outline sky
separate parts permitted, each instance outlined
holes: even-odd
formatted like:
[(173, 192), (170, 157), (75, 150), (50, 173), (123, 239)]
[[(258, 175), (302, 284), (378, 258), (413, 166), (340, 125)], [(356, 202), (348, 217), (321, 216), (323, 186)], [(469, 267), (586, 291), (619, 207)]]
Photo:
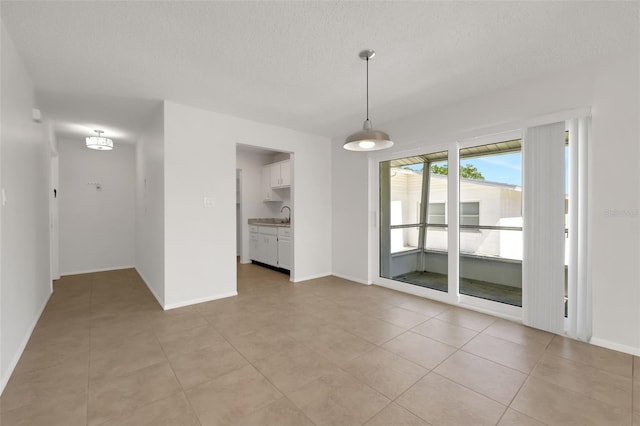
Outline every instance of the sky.
[[(461, 165), (472, 164), (480, 171), (487, 181), (498, 182), (522, 186), (522, 156), (521, 152), (513, 153), (488, 156), (477, 158), (471, 158), (467, 160), (461, 160)], [(565, 149), (565, 171), (568, 171), (568, 146)], [(565, 180), (565, 193), (568, 193), (568, 180)]]
[[(522, 184), (522, 155), (520, 151), (513, 153), (501, 154), (465, 159), (461, 159), (461, 166), (472, 165), (483, 175), (486, 181), (489, 181), (521, 186)], [(415, 169), (422, 169), (422, 164), (408, 167)], [(565, 155), (565, 171), (567, 168), (568, 155)], [(435, 162), (432, 164), (442, 165), (447, 162)], [(568, 182), (565, 182), (565, 193), (568, 189), (566, 186)]]
[(507, 154), (495, 155), (477, 158), (461, 159), (461, 167), (470, 164), (476, 167), (484, 177), (486, 181), (491, 181), (521, 186), (522, 182), (522, 165), (521, 167), (522, 158), (521, 153), (511, 153)]

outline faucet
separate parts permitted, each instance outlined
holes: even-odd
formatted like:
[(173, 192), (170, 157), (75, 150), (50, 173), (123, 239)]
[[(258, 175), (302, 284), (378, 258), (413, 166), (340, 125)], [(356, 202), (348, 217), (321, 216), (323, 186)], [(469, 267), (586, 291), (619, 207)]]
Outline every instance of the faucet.
[(283, 212), (285, 208), (288, 209), (289, 214), (287, 218), (286, 219), (286, 223), (290, 223), (291, 217), (291, 208), (289, 206), (285, 205), (281, 208), (281, 213)]

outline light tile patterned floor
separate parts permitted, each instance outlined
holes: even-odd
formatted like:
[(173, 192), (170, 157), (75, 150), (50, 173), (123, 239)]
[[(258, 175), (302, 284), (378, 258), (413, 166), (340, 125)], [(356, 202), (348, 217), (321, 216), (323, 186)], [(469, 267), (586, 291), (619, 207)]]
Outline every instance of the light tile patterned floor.
[(331, 277), (291, 285), (285, 275), (252, 265), (238, 265), (240, 296), (163, 312), (133, 269), (65, 277), (54, 284), (54, 293), (0, 401), (0, 425), (178, 425), (293, 425), (497, 425), (640, 425), (640, 360), (631, 356), (584, 344), (488, 316), (375, 286), (366, 286)]

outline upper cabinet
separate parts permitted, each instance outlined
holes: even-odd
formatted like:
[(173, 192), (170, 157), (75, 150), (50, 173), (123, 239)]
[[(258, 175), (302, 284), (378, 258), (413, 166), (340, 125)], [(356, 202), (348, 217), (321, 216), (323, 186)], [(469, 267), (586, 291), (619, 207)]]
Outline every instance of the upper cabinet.
[(265, 166), (269, 168), (270, 180), (270, 184), (271, 188), (283, 188), (291, 186), (291, 164), (290, 160), (287, 160)]
[(263, 201), (282, 201), (282, 199), (278, 193), (274, 191), (271, 185), (271, 165), (267, 165), (263, 167), (262, 182)]

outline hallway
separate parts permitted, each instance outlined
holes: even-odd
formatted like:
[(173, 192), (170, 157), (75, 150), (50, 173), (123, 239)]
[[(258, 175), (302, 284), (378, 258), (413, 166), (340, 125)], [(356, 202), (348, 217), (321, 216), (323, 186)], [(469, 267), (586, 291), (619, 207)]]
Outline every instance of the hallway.
[(316, 425), (541, 424), (640, 424), (639, 358), (573, 341), (481, 314), (456, 308), (376, 286), (362, 286), (332, 276), (292, 285), (286, 275), (253, 265), (238, 265), (239, 296), (163, 312), (134, 269), (64, 277), (55, 283), (54, 292), (0, 401), (2, 426), (25, 425), (296, 425)]

